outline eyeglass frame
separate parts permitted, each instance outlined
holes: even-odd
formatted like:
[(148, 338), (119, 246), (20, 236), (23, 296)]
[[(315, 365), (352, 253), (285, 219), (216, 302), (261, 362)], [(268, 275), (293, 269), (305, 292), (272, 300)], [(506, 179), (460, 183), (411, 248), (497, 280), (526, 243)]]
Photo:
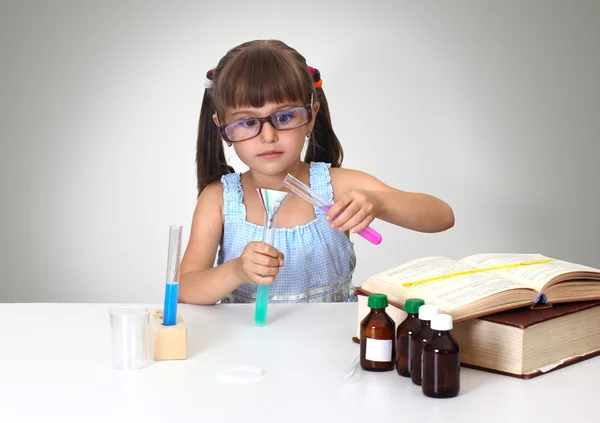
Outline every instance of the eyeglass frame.
[[(313, 94), (311, 92), (311, 100), (310, 104), (308, 104), (278, 111), (275, 112), (268, 116), (260, 118), (256, 117), (241, 120), (232, 122), (224, 125), (220, 125), (219, 122), (218, 116), (216, 116), (218, 125), (217, 126), (222, 137), (226, 142), (235, 143), (245, 141), (254, 138), (259, 135), (262, 131), (264, 123), (268, 121), (272, 124), (275, 129), (283, 131), (295, 129), (299, 128), (306, 125), (311, 121), (312, 117), (313, 98)], [(307, 112), (307, 122), (303, 124), (293, 128), (280, 129), (276, 127), (272, 119), (276, 114), (284, 112), (290, 110), (297, 109), (300, 108), (304, 108)], [(259, 121), (259, 129), (256, 135), (251, 137), (236, 141), (229, 139), (225, 131), (226, 127), (232, 124), (246, 120), (251, 120), (249, 119), (254, 119)]]

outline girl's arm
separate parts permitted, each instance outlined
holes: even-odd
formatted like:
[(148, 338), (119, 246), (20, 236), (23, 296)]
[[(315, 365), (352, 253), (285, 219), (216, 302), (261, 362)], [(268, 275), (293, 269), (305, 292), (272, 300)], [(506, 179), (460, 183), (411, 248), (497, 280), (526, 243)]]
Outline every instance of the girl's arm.
[[(445, 202), (433, 196), (427, 194), (406, 192), (390, 187), (371, 175), (355, 170), (336, 168), (330, 168), (331, 178), (336, 200), (334, 205), (327, 214), (333, 225), (343, 231), (351, 230), (357, 232), (367, 227), (375, 217), (405, 228), (421, 232), (440, 232), (450, 228), (454, 225), (454, 214), (452, 208)], [(333, 218), (341, 212), (337, 219)]]
[(260, 242), (252, 242), (248, 244), (240, 257), (226, 262), (219, 266), (213, 267), (223, 228), (223, 186), (219, 181), (205, 188), (199, 197), (193, 217), (189, 242), (181, 263), (180, 274), (179, 301), (183, 303), (202, 304), (215, 304), (243, 283), (252, 281), (267, 284), (273, 283), (275, 276), (283, 263), (283, 257), (273, 246)]
[(204, 189), (199, 198), (193, 216), (189, 242), (181, 262), (179, 296), (179, 301), (184, 303), (205, 304), (214, 304), (231, 292), (242, 283), (236, 275), (234, 259), (220, 266), (213, 267), (223, 228), (223, 188), (221, 183), (214, 183)]

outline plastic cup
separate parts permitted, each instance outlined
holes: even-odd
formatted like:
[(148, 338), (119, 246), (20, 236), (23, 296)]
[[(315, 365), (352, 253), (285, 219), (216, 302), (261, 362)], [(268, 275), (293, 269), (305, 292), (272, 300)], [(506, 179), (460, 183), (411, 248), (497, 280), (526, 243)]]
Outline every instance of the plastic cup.
[(145, 367), (154, 362), (153, 353), (152, 330), (150, 323), (150, 311), (142, 307), (134, 306), (124, 306), (113, 308), (109, 311), (110, 317), (112, 338), (113, 363), (115, 368), (125, 370), (140, 369)]

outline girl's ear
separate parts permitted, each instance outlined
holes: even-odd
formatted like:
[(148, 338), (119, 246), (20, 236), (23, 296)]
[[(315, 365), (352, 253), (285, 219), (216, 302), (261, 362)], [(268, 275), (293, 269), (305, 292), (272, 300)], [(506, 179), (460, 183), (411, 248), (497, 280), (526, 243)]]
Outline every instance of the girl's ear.
[[(218, 129), (220, 125), (216, 112), (212, 115), (213, 121), (217, 127)], [(228, 142), (227, 143), (227, 144), (230, 148), (232, 145), (232, 143)], [(219, 132), (219, 140), (220, 138), (223, 142), (224, 141), (221, 136)]]
[(309, 132), (312, 132), (316, 119), (317, 114), (319, 110), (320, 106), (319, 102), (314, 102), (312, 108), (312, 118), (310, 123), (309, 121)]
[(314, 120), (318, 111), (320, 107), (320, 103), (318, 102), (314, 102), (313, 105), (313, 120)]

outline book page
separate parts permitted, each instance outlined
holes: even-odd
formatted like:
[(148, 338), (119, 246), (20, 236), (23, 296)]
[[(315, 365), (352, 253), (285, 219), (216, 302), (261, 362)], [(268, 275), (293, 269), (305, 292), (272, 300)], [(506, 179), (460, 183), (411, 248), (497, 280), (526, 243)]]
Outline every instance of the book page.
[(363, 287), (370, 292), (377, 290), (390, 294), (396, 294), (404, 300), (408, 298), (422, 298), (427, 302), (435, 304), (441, 309), (447, 312), (451, 312), (465, 305), (503, 291), (526, 287), (519, 283), (488, 272), (474, 273), (444, 278), (409, 287), (403, 287), (402, 284), (460, 272), (476, 270), (476, 268), (461, 262), (442, 257), (428, 257), (418, 259), (378, 274), (366, 281)]
[[(570, 272), (597, 272), (600, 270), (577, 264), (554, 259), (552, 262), (507, 268), (499, 270), (490, 270), (488, 273), (511, 279), (518, 282), (526, 285), (540, 292), (546, 283), (555, 277)], [(482, 268), (492, 267), (546, 259), (550, 258), (539, 254), (477, 254), (459, 260), (464, 263), (475, 267)]]

